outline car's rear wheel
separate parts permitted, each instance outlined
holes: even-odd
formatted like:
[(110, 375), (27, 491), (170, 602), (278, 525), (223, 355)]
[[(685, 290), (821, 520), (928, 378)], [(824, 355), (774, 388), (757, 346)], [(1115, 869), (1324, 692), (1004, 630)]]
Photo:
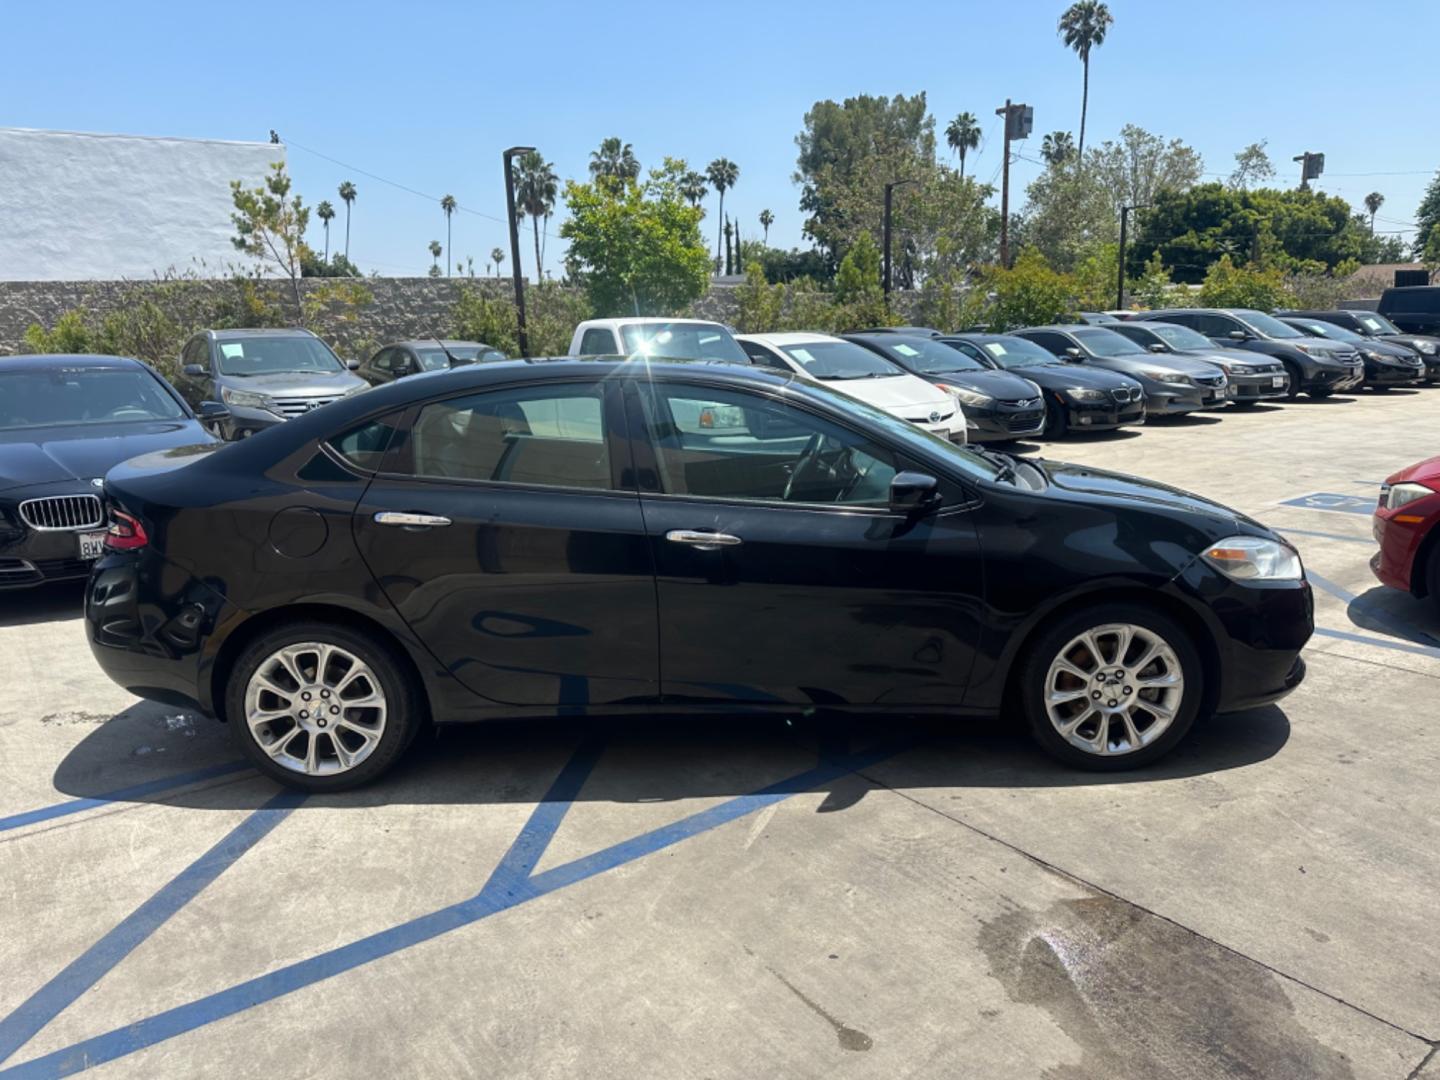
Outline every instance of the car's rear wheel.
[(308, 621), (267, 632), (247, 647), (232, 669), (226, 689), (226, 712), (246, 756), (264, 773), (289, 786), (312, 792), (339, 791), (368, 783), (389, 769), (407, 746), (418, 726), (423, 707), (416, 688), (392, 650), (349, 626)]
[(1033, 736), (1043, 749), (1066, 764), (1099, 772), (1144, 766), (1167, 753), (1184, 737), (1199, 713), (1203, 694), (1203, 668), (1198, 651), (1186, 631), (1166, 615), (1138, 604), (1104, 604), (1066, 616), (1041, 633), (1030, 649), (1021, 670), (1020, 696)]

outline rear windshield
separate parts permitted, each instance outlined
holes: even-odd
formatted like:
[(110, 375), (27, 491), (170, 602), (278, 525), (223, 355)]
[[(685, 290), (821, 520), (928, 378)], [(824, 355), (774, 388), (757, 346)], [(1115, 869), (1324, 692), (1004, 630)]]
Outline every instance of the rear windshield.
[(0, 430), (56, 425), (101, 424), (184, 419), (185, 413), (173, 397), (149, 371), (135, 369), (56, 368), (51, 370), (0, 372)]
[(1117, 357), (1138, 354), (1143, 354), (1147, 352), (1143, 347), (1120, 334), (1113, 331), (1097, 327), (1090, 329), (1076, 329), (1071, 333), (1094, 355), (1104, 357)]
[(447, 369), (451, 364), (450, 357), (454, 357), (455, 361), (462, 364), (473, 363), (483, 363), (506, 359), (505, 355), (498, 350), (481, 346), (448, 346), (443, 350), (437, 346), (432, 348), (421, 348), (416, 350), (422, 369), (431, 371)]
[(222, 374), (240, 377), (285, 373), (328, 372), (344, 370), (344, 366), (330, 349), (322, 342), (312, 337), (267, 337), (218, 342), (220, 356), (219, 367)]
[(903, 371), (882, 357), (861, 346), (848, 341), (834, 341), (781, 346), (783, 352), (800, 366), (811, 377), (824, 380), (847, 380), (903, 376)]
[(649, 356), (682, 359), (714, 359), (749, 365), (749, 359), (730, 333), (722, 327), (709, 322), (678, 322), (630, 324), (621, 328), (627, 352)]

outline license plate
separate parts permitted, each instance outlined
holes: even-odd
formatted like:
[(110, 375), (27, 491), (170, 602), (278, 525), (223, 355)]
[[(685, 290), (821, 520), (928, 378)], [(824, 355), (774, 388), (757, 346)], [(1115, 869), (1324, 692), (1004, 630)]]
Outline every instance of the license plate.
[(1283, 375), (1277, 375), (1272, 377), (1272, 386), (1278, 388), (1286, 386), (1287, 378)]
[(99, 558), (104, 552), (104, 544), (107, 533), (103, 531), (82, 533), (78, 535), (79, 545), (79, 559), (84, 560), (93, 560)]

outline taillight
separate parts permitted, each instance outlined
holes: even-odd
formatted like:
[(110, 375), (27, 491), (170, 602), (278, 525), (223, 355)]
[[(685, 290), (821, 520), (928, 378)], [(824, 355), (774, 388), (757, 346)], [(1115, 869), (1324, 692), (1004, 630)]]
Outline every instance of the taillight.
[(105, 545), (107, 549), (115, 551), (127, 551), (143, 548), (148, 545), (148, 537), (140, 521), (126, 512), (112, 508), (110, 524), (106, 533)]

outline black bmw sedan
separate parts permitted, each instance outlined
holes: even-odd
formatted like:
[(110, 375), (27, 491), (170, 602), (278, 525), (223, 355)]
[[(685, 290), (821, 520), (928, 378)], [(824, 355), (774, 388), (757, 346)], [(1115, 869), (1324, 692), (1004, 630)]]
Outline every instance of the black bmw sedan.
[(607, 358), (489, 363), (401, 380), (200, 456), (165, 451), (121, 465), (106, 476), (111, 534), (86, 591), (86, 627), (97, 661), (117, 683), (142, 696), (192, 706), (228, 722), (255, 767), (296, 787), (325, 792), (366, 782), (390, 768), (424, 723), (656, 711), (666, 716), (828, 708), (839, 712), (1023, 718), (1045, 750), (1076, 766), (1107, 770), (1142, 765), (1168, 752), (1201, 716), (1278, 700), (1304, 677), (1299, 651), (1312, 632), (1312, 597), (1295, 550), (1259, 523), (1194, 495), (1124, 475), (960, 447), (826, 386), (752, 367)]
[(941, 338), (943, 343), (992, 368), (1017, 374), (1036, 384), (1044, 393), (1046, 419), (1043, 433), (1050, 438), (1061, 438), (1072, 430), (1101, 431), (1143, 423), (1145, 418), (1144, 392), (1138, 381), (1117, 372), (1065, 363), (1043, 348), (1026, 339), (1004, 334), (968, 333)]
[[(0, 591), (88, 576), (92, 562), (102, 554), (106, 525), (98, 487), (107, 470), (125, 459), (159, 449), (216, 442), (171, 386), (138, 360), (106, 356), (48, 355), (0, 358)], [(207, 415), (219, 418), (225, 411), (218, 406)]]

